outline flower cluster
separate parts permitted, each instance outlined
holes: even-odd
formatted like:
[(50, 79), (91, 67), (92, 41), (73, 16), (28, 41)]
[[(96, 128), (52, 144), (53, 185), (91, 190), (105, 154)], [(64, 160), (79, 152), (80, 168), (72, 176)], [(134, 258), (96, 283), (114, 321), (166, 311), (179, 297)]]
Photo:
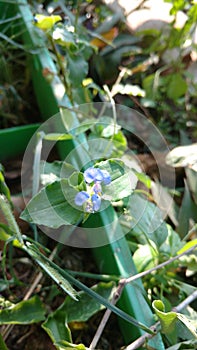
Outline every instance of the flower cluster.
[(88, 212), (92, 213), (99, 210), (101, 205), (102, 193), (102, 183), (106, 185), (110, 184), (111, 183), (111, 179), (110, 175), (107, 170), (102, 170), (98, 168), (91, 167), (84, 171), (84, 178), (86, 183), (87, 191), (79, 191), (75, 197), (75, 204), (79, 206), (81, 206), (85, 204), (85, 208), (86, 212)]

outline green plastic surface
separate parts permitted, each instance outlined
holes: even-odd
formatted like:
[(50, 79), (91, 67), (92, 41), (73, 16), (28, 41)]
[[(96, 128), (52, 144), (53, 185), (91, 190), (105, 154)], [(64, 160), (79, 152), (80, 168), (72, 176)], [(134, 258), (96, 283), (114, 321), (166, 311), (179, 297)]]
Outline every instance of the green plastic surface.
[(14, 127), (6, 129), (0, 130), (0, 161), (3, 161), (9, 158), (11, 158), (18, 155), (23, 154), (28, 144), (30, 139), (36, 131), (40, 125), (41, 124), (31, 124), (33, 125), (29, 125)]
[[(55, 67), (47, 51), (43, 45), (43, 41), (34, 27), (32, 23), (33, 18), (30, 10), (25, 0), (20, 0), (14, 4), (9, 6), (15, 6), (15, 11), (22, 15), (23, 35), (23, 39), (26, 46), (32, 49), (34, 48), (37, 53), (31, 54), (29, 58), (32, 66), (32, 74), (35, 92), (36, 93), (40, 110), (44, 118), (47, 118), (58, 112), (58, 106), (70, 105), (66, 96), (62, 97), (57, 95), (57, 88), (61, 83), (56, 73)], [(120, 240), (99, 248), (93, 249), (93, 254), (101, 272), (120, 275), (125, 277), (137, 273), (129, 249), (126, 239), (123, 235)], [(139, 279), (136, 283), (126, 286), (118, 304), (121, 308), (141, 322), (147, 325), (152, 325), (154, 322), (153, 314), (144, 297), (145, 292), (142, 283)], [(132, 341), (144, 333), (143, 331), (120, 319), (120, 327), (127, 343)], [(97, 215), (98, 223), (106, 227), (106, 237), (110, 236), (108, 225), (111, 219), (116, 220), (116, 213), (111, 206), (104, 211)], [(164, 346), (160, 335), (158, 334), (148, 343), (157, 350), (163, 350)], [(54, 71), (55, 79), (51, 85), (43, 76), (43, 69), (47, 69)], [(95, 217), (92, 215), (85, 225), (90, 227), (94, 224)], [(67, 152), (76, 145), (74, 141), (68, 143)], [(117, 223), (116, 229), (121, 233), (121, 226)], [(66, 142), (64, 144), (64, 150), (60, 150), (63, 157), (64, 155)]]

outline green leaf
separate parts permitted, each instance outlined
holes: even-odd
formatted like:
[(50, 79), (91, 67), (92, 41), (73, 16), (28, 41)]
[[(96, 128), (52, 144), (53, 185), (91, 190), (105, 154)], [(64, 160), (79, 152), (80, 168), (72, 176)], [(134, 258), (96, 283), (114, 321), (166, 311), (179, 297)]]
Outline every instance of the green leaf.
[(79, 135), (79, 134), (84, 132), (88, 130), (96, 123), (97, 123), (97, 120), (92, 118), (93, 119), (89, 119), (82, 121), (84, 122), (81, 122), (79, 126), (75, 128), (74, 129), (73, 131), (75, 136)]
[(56, 343), (55, 342), (55, 346), (56, 346), (58, 350), (67, 350), (71, 349), (84, 350), (89, 349), (87, 348), (82, 344), (76, 344), (78, 345), (65, 341), (67, 340), (63, 340), (63, 341)]
[(140, 182), (141, 182), (149, 189), (151, 188), (151, 184), (152, 182), (149, 176), (142, 172), (141, 173), (139, 172), (135, 172), (135, 174)]
[(190, 241), (185, 244), (177, 253), (177, 254), (181, 254), (185, 252), (187, 250), (191, 248), (196, 246), (196, 250), (197, 248), (197, 239), (194, 239)]
[(183, 323), (192, 334), (194, 337), (195, 338), (197, 339), (197, 334), (196, 332), (197, 324), (196, 320), (192, 320), (190, 319), (185, 315), (178, 313), (177, 316), (179, 320)]
[(11, 202), (11, 198), (10, 191), (6, 183), (5, 184), (5, 180), (3, 174), (1, 170), (2, 170), (2, 167), (0, 163), (0, 193), (5, 195), (9, 202), (10, 200)]
[(130, 198), (130, 207), (128, 208), (130, 216), (129, 215), (128, 220), (130, 220), (130, 224), (134, 234), (138, 236), (138, 235), (142, 236), (141, 234), (143, 233), (156, 244), (158, 249), (165, 241), (167, 237), (168, 233), (168, 229), (165, 223), (162, 218), (162, 213), (159, 208), (139, 195), (134, 193)]
[(1, 297), (0, 302), (1, 309), (0, 312), (0, 325), (7, 324), (28, 324), (32, 323), (39, 322), (45, 319), (45, 310), (40, 300), (37, 296), (35, 296), (30, 299), (25, 301), (22, 301), (16, 304), (8, 303), (3, 299)]
[(172, 75), (170, 80), (168, 84), (167, 92), (167, 96), (172, 99), (175, 100), (182, 96), (186, 93), (187, 89), (187, 84), (185, 80), (182, 76), (181, 74), (177, 73)]
[(118, 132), (121, 128), (122, 127), (117, 124), (110, 123), (110, 124), (104, 127), (102, 131), (101, 136), (105, 138), (108, 138), (118, 133)]
[(3, 350), (8, 350), (8, 349), (3, 339), (3, 337), (0, 333), (0, 349)]
[(76, 296), (78, 294), (75, 290), (67, 280), (64, 276), (63, 277), (60, 271), (61, 271), (56, 264), (52, 263), (50, 259), (49, 259), (38, 251), (37, 247), (33, 244), (27, 243), (27, 245), (25, 249), (30, 256), (34, 258), (34, 259), (50, 277), (59, 285), (62, 290), (67, 293), (70, 297), (76, 301), (78, 300)]
[(140, 246), (138, 248), (133, 255), (134, 262), (138, 272), (141, 272), (149, 269), (155, 266), (156, 262), (155, 262), (157, 258), (158, 261), (158, 254), (159, 254), (156, 249), (155, 249), (149, 244), (138, 245)]
[[(49, 335), (54, 343), (57, 343), (64, 340), (71, 342), (71, 336), (66, 323), (75, 322), (84, 322), (88, 320), (92, 316), (96, 313), (104, 308), (104, 306), (94, 299), (91, 296), (84, 292), (78, 292), (79, 300), (76, 304), (71, 298), (67, 297), (64, 302), (54, 313), (50, 314), (48, 318), (42, 326)], [(108, 283), (101, 283), (91, 288), (94, 291), (106, 299), (111, 299), (114, 289), (114, 285), (113, 281)]]
[(177, 231), (182, 239), (185, 237), (188, 232), (189, 228), (189, 222), (191, 218), (192, 206), (192, 200), (188, 186), (186, 182), (185, 181), (185, 186), (184, 193), (180, 209), (179, 210), (178, 220), (179, 222), (177, 229)]
[(124, 163), (124, 162), (114, 159), (110, 159), (102, 162), (96, 163), (96, 165), (95, 166), (100, 168), (100, 169), (108, 171), (111, 177), (111, 182), (109, 185), (103, 186), (103, 198), (107, 200), (114, 201), (116, 201), (129, 196), (132, 193), (136, 186), (138, 181), (136, 176), (132, 170), (127, 167)]
[(79, 85), (82, 84), (83, 79), (85, 78), (88, 72), (88, 62), (84, 59), (82, 55), (75, 54), (69, 53), (69, 54), (67, 57), (67, 61), (69, 73), (69, 78), (72, 86), (74, 86), (74, 87)]
[(161, 328), (163, 333), (168, 334), (172, 333), (175, 329), (175, 325), (177, 320), (177, 313), (175, 312), (165, 312), (165, 307), (162, 301), (160, 300), (157, 300), (153, 301), (152, 305), (159, 319), (161, 324)]
[(40, 173), (41, 183), (45, 186), (47, 185), (63, 178), (69, 178), (72, 174), (72, 173), (76, 171), (75, 167), (68, 163), (61, 161), (55, 161), (52, 163), (42, 161), (40, 165)]
[(188, 340), (190, 341), (185, 341), (169, 347), (165, 350), (186, 350), (186, 349), (190, 350), (194, 350), (197, 346), (197, 341), (192, 341)]
[(61, 141), (73, 139), (73, 136), (71, 134), (55, 133), (49, 133), (45, 135), (44, 138), (45, 140), (52, 141)]
[(74, 201), (74, 199), (77, 193), (76, 189), (70, 186), (67, 179), (62, 179), (46, 186), (38, 194), (33, 197), (27, 205), (26, 209), (22, 212), (21, 217), (23, 220), (40, 225), (44, 225), (53, 228), (58, 228), (63, 225), (70, 225), (75, 224), (81, 220), (84, 214), (79, 210), (77, 210)]
[(179, 235), (174, 231), (170, 225), (166, 225), (167, 229), (167, 238), (160, 248), (160, 251), (161, 253), (169, 255), (169, 257), (174, 257), (172, 256), (177, 255), (177, 252), (183, 247), (184, 243), (185, 242), (182, 242)]

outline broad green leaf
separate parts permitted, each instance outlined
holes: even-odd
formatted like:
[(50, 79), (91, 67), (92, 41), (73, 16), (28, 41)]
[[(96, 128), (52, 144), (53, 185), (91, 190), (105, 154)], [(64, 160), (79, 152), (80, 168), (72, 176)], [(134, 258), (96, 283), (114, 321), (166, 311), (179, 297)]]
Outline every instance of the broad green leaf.
[(69, 74), (69, 78), (72, 86), (74, 86), (74, 87), (79, 85), (82, 84), (83, 79), (85, 78), (88, 72), (88, 63), (83, 57), (83, 56), (76, 53), (77, 54), (71, 54), (71, 51), (67, 57), (67, 61)]
[(104, 137), (108, 138), (118, 133), (118, 132), (121, 128), (122, 127), (117, 124), (110, 123), (109, 125), (105, 126), (103, 130), (102, 131), (101, 136)]
[(112, 152), (110, 156), (111, 158), (116, 157), (121, 157), (126, 150), (127, 148), (127, 140), (122, 131), (120, 131), (114, 135), (112, 140), (113, 146)]
[(93, 119), (89, 119), (82, 121), (84, 122), (79, 123), (81, 124), (73, 130), (75, 136), (79, 135), (79, 134), (84, 132), (88, 130), (96, 123), (97, 123), (97, 120), (92, 118)]
[(160, 252), (164, 254), (166, 254), (172, 257), (175, 255), (177, 255), (177, 252), (184, 246), (184, 242), (182, 241), (181, 240), (179, 235), (174, 231), (170, 225), (166, 225), (167, 229), (167, 238), (160, 248)]
[(197, 239), (194, 239), (190, 241), (185, 244), (177, 253), (177, 254), (181, 254), (185, 252), (187, 250), (193, 247), (196, 247), (197, 250)]
[(158, 261), (158, 254), (159, 254), (153, 242), (152, 243), (153, 247), (149, 244), (147, 244), (139, 245), (139, 247), (135, 252), (133, 255), (134, 262), (138, 272), (143, 272), (141, 271), (147, 270), (155, 266)]
[(177, 229), (177, 231), (182, 239), (186, 236), (189, 230), (189, 222), (191, 218), (192, 206), (192, 200), (188, 186), (186, 182), (185, 183), (184, 194), (179, 212), (178, 219), (179, 223)]
[(167, 92), (167, 96), (172, 99), (175, 100), (182, 96), (186, 93), (187, 89), (187, 84), (185, 80), (182, 76), (181, 74), (177, 73), (172, 75), (169, 82), (168, 83)]
[(47, 257), (40, 253), (37, 249), (33, 244), (27, 243), (27, 244), (25, 249), (30, 256), (34, 258), (34, 259), (50, 277), (60, 286), (60, 288), (64, 290), (70, 297), (76, 301), (78, 300), (76, 296), (78, 294), (75, 290), (67, 280), (61, 273), (60, 270), (57, 265), (51, 262)]
[(130, 202), (128, 210), (129, 214), (128, 219), (134, 234), (140, 237), (140, 242), (145, 243), (144, 237), (142, 233), (154, 242), (158, 248), (164, 243), (167, 237), (168, 233), (168, 229), (166, 224), (162, 218), (162, 214), (159, 208), (138, 194), (133, 193), (130, 198)]
[(40, 300), (37, 296), (35, 296), (30, 299), (25, 301), (22, 301), (16, 304), (12, 304), (12, 303), (7, 304), (5, 300), (3, 299), (0, 300), (1, 309), (0, 312), (0, 325), (7, 324), (28, 324), (43, 321), (45, 317), (45, 310)]
[(152, 74), (147, 76), (143, 79), (143, 89), (144, 89), (146, 93), (146, 97), (147, 99), (151, 99), (151, 101), (155, 99), (155, 91), (156, 89), (154, 88), (155, 82), (155, 76), (156, 75)]
[(63, 178), (69, 178), (72, 174), (72, 173), (76, 171), (75, 167), (68, 163), (61, 161), (55, 161), (51, 163), (42, 161), (40, 165), (40, 173), (41, 181), (43, 185), (47, 185)]
[(148, 177), (145, 173), (141, 172), (142, 173), (138, 172), (135, 172), (135, 174), (140, 182), (141, 182), (149, 189), (151, 188), (151, 184), (152, 182), (149, 176)]
[(72, 349), (81, 350), (85, 350), (89, 348), (87, 348), (82, 344), (74, 344), (69, 342), (65, 340), (60, 341), (62, 342), (55, 343), (55, 347), (56, 346), (58, 350), (68, 350)]
[(73, 139), (73, 136), (70, 134), (53, 133), (49, 133), (45, 135), (44, 138), (45, 140), (52, 141), (61, 141)]
[(103, 198), (107, 200), (114, 201), (116, 201), (129, 196), (133, 191), (135, 188), (137, 184), (137, 178), (132, 170), (125, 166), (124, 162), (115, 159), (112, 159), (97, 163), (96, 163), (95, 167), (98, 167), (103, 170), (107, 170), (109, 173), (111, 177), (111, 182), (109, 185), (103, 186)]
[(197, 339), (197, 335), (196, 331), (197, 327), (197, 322), (196, 320), (192, 320), (185, 315), (178, 313), (177, 316), (180, 321), (185, 325), (195, 338)]
[(165, 307), (162, 301), (160, 300), (157, 300), (153, 301), (152, 305), (159, 319), (161, 324), (161, 328), (163, 333), (168, 334), (172, 333), (175, 329), (175, 325), (177, 320), (177, 313), (175, 312), (165, 312)]
[(70, 186), (67, 179), (62, 179), (60, 180), (48, 185), (44, 188), (36, 195), (31, 199), (26, 208), (21, 214), (21, 218), (26, 221), (40, 225), (44, 225), (53, 228), (58, 228), (63, 225), (70, 225), (75, 224), (81, 220), (83, 216), (82, 212), (76, 209), (76, 207), (74, 203), (74, 199), (77, 193), (77, 190)]
[[(79, 301), (77, 303), (73, 301), (70, 297), (67, 297), (64, 302), (54, 313), (50, 314), (48, 318), (42, 326), (49, 335), (54, 343), (57, 343), (62, 340), (71, 341), (71, 336), (67, 324), (74, 321), (77, 322), (84, 322), (88, 320), (92, 316), (96, 313), (104, 308), (104, 306), (94, 299), (91, 296), (84, 292), (78, 292)], [(111, 299), (114, 288), (114, 282), (110, 282), (108, 283), (100, 283), (91, 289), (96, 292), (102, 296), (106, 299)]]

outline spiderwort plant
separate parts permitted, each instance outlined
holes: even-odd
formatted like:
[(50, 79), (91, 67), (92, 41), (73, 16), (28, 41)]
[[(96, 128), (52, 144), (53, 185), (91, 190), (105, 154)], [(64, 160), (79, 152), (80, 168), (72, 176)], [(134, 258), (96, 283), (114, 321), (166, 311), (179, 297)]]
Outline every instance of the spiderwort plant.
[(111, 182), (111, 177), (107, 170), (102, 170), (99, 168), (90, 167), (84, 171), (84, 179), (86, 183), (86, 191), (79, 191), (75, 197), (75, 204), (79, 206), (84, 206), (85, 211), (91, 213), (93, 213), (99, 210), (101, 205), (102, 195), (102, 183), (105, 185), (109, 185)]

